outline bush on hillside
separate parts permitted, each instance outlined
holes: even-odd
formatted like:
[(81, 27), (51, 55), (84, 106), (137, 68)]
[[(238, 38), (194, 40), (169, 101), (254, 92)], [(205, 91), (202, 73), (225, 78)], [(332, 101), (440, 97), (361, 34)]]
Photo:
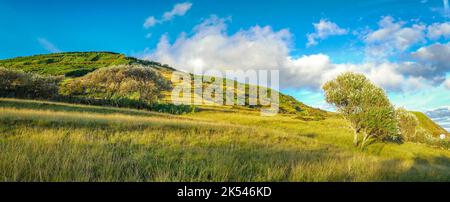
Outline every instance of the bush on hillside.
[(419, 124), (419, 122), (416, 116), (412, 113), (403, 108), (400, 108), (396, 110), (396, 114), (398, 122), (398, 124), (402, 139), (406, 141), (417, 141), (417, 134), (416, 130)]
[[(398, 130), (397, 121), (395, 115), (395, 110), (383, 89), (380, 88), (371, 83), (364, 75), (350, 72), (347, 72), (340, 75), (335, 79), (324, 84), (323, 88), (327, 102), (336, 106), (338, 111), (342, 114), (345, 119), (349, 121), (354, 132), (354, 142), (355, 146), (359, 145), (362, 149), (370, 139), (383, 141), (390, 140), (398, 141), (400, 139)], [(362, 139), (360, 142), (358, 136), (362, 135)]]
[(170, 90), (171, 84), (155, 71), (150, 68), (148, 68), (141, 66), (121, 65), (112, 67), (99, 69), (84, 76), (66, 81), (61, 86), (60, 94), (68, 96), (80, 96), (90, 98), (109, 100), (119, 100), (125, 98), (132, 100), (137, 100), (144, 102), (154, 103), (162, 96), (161, 92), (165, 90)]
[(444, 141), (438, 137), (433, 136), (433, 134), (428, 130), (424, 128), (419, 124), (419, 120), (414, 113), (410, 112), (403, 108), (396, 109), (396, 114), (399, 128), (401, 135), (402, 140), (409, 142), (420, 143), (442, 148), (446, 148), (446, 149), (450, 148), (450, 141), (444, 139)]
[(62, 78), (60, 77), (46, 76), (14, 70), (10, 70), (0, 67), (0, 96), (3, 97), (31, 98), (36, 99), (51, 99), (58, 96), (58, 85)]
[(33, 99), (44, 99), (72, 103), (96, 105), (133, 108), (138, 109), (143, 109), (165, 113), (178, 114), (190, 113), (196, 111), (195, 107), (187, 105), (176, 105), (165, 103), (158, 103), (158, 98), (162, 96), (161, 91), (170, 89), (171, 85), (152, 69), (139, 66), (116, 66), (116, 67), (100, 69), (83, 77), (68, 80), (59, 85), (64, 77), (44, 76), (38, 74), (6, 69), (0, 67), (0, 97), (22, 98)]

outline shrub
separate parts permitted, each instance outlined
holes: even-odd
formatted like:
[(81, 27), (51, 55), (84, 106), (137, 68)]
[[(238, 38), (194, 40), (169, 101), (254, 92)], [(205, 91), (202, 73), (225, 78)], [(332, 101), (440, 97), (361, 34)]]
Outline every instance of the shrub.
[(402, 139), (406, 141), (417, 141), (417, 135), (416, 128), (418, 127), (419, 123), (417, 118), (413, 113), (409, 112), (403, 108), (400, 108), (396, 110), (396, 114), (398, 122), (398, 124)]
[(60, 91), (62, 95), (71, 96), (82, 96), (92, 98), (110, 100), (119, 100), (125, 98), (132, 100), (138, 100), (142, 102), (148, 102), (153, 103), (162, 97), (161, 91), (168, 90), (171, 88), (171, 84), (158, 73), (152, 69), (141, 66), (123, 65), (106, 68), (102, 68), (97, 70), (82, 77), (71, 79), (63, 83)]
[(151, 110), (163, 113), (180, 114), (184, 114), (194, 112), (195, 112), (198, 110), (194, 107), (196, 106), (186, 105), (178, 105), (167, 103), (154, 103), (150, 105)]
[(60, 77), (48, 76), (44, 76), (32, 73), (27, 73), (20, 71), (13, 70), (9, 70), (4, 68), (0, 68), (0, 96), (5, 97), (29, 98), (42, 99), (51, 99), (58, 96), (58, 86), (62, 78)]
[(108, 100), (104, 99), (87, 98), (81, 97), (76, 97), (62, 96), (55, 99), (56, 101), (72, 103), (91, 105), (105, 106), (120, 107), (126, 108), (141, 109), (158, 112), (164, 113), (177, 114), (183, 114), (190, 113), (199, 111), (194, 106), (188, 105), (176, 105), (168, 103), (151, 103), (125, 98), (120, 98)]
[(197, 108), (187, 105), (177, 105), (157, 102), (161, 95), (161, 91), (170, 89), (171, 85), (156, 72), (154, 70), (140, 66), (118, 66), (114, 67), (100, 69), (85, 76), (79, 78), (66, 80), (61, 82), (63, 77), (45, 76), (32, 73), (27, 73), (20, 71), (10, 70), (0, 67), (0, 97), (30, 98), (33, 99), (44, 99), (72, 103), (132, 108), (139, 109), (143, 109), (165, 113), (180, 114), (195, 112)]
[[(349, 121), (354, 132), (354, 143), (356, 147), (359, 143), (362, 149), (370, 139), (381, 140), (399, 140), (399, 136), (395, 114), (395, 110), (386, 95), (383, 89), (380, 88), (371, 83), (364, 75), (348, 72), (340, 75), (335, 79), (324, 84), (323, 89), (325, 92), (326, 101), (336, 106), (338, 111), (342, 114), (345, 119)], [(361, 133), (362, 139), (360, 143), (359, 142), (358, 137)]]

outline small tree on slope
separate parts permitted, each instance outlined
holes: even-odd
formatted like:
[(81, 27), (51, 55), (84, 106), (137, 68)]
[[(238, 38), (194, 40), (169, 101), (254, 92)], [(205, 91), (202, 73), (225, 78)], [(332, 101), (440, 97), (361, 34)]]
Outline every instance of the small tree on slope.
[[(337, 109), (350, 124), (354, 132), (354, 145), (363, 148), (370, 139), (379, 140), (397, 140), (399, 136), (398, 126), (395, 114), (395, 110), (385, 93), (384, 90), (371, 83), (364, 75), (350, 72), (339, 75), (336, 79), (327, 82), (322, 86), (325, 93), (325, 97), (327, 102), (334, 105)], [(362, 139), (360, 142), (358, 137), (362, 135)]]
[(396, 110), (396, 114), (400, 131), (401, 133), (402, 139), (406, 141), (417, 141), (416, 133), (419, 122), (416, 116), (412, 113), (403, 108), (399, 108)]

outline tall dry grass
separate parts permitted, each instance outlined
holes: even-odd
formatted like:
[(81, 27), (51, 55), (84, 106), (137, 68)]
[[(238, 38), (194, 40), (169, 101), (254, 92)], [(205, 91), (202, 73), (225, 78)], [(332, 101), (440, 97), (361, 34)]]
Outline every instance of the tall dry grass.
[(304, 121), (291, 116), (262, 117), (251, 112), (241, 113), (222, 111), (206, 111), (188, 115), (178, 116), (132, 110), (72, 105), (47, 102), (44, 106), (41, 102), (7, 99), (0, 99), (0, 181), (7, 181), (450, 181), (450, 152), (417, 144), (372, 144), (365, 152), (352, 148), (350, 131), (343, 120), (333, 117), (319, 121)]

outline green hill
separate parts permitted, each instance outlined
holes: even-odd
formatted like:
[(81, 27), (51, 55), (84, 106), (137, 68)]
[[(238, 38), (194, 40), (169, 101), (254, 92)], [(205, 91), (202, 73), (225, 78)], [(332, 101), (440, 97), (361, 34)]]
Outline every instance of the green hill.
[(419, 122), (419, 126), (431, 133), (432, 135), (436, 137), (442, 134), (445, 134), (450, 135), (450, 133), (440, 126), (433, 121), (427, 116), (424, 113), (420, 112), (413, 112), (414, 114), (417, 118)]
[[(117, 65), (132, 65), (134, 64), (141, 65), (152, 68), (161, 74), (166, 80), (170, 81), (171, 74), (175, 69), (167, 65), (163, 65), (157, 62), (141, 60), (121, 54), (109, 52), (67, 52), (65, 53), (60, 53), (40, 55), (13, 58), (13, 59), (0, 60), (0, 67), (4, 67), (8, 69), (21, 70), (25, 72), (31, 72), (45, 75), (60, 76), (64, 76), (67, 78), (74, 78), (83, 76), (97, 69)], [(280, 94), (280, 113), (293, 114), (299, 114), (302, 118), (311, 120), (318, 119), (322, 119), (326, 114), (326, 112), (306, 105), (296, 100), (291, 96)], [(170, 102), (170, 92), (162, 92), (165, 96), (161, 101)], [(238, 109), (242, 107), (233, 107)]]
[(158, 63), (139, 60), (135, 58), (124, 56), (126, 55), (110, 52), (68, 52), (66, 53), (60, 53), (48, 54), (14, 58), (12, 59), (0, 60), (0, 67), (12, 69), (22, 70), (26, 72), (32, 72), (47, 75), (52, 75), (57, 76), (62, 75), (70, 77), (75, 77), (82, 76), (99, 68), (106, 67), (113, 65), (136, 64), (146, 64), (144, 65), (163, 67)]

